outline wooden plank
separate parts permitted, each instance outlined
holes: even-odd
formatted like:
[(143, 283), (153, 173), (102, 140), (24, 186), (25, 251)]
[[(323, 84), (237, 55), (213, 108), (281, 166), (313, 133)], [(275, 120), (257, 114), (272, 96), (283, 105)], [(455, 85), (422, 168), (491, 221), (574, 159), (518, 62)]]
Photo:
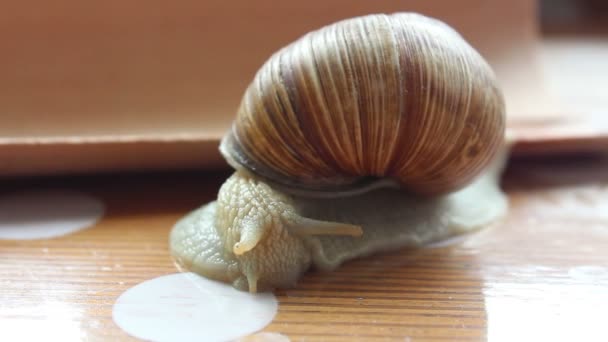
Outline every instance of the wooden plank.
[[(608, 158), (553, 159), (548, 161), (517, 161), (510, 166), (504, 181), (511, 203), (509, 215), (500, 225), (473, 235), (453, 246), (403, 251), (350, 262), (334, 273), (308, 273), (296, 288), (277, 291), (280, 311), (265, 331), (282, 333), (293, 341), (325, 340), (398, 341), (480, 341), (497, 337), (510, 340), (550, 340), (557, 336), (594, 340), (585, 337), (606, 337), (605, 327), (596, 318), (606, 316), (608, 284), (608, 223), (605, 210), (608, 199)], [(18, 189), (74, 188), (98, 196), (107, 204), (107, 213), (95, 227), (61, 238), (32, 241), (0, 241), (0, 318), (1, 334), (16, 331), (66, 339), (111, 340), (133, 340), (112, 321), (112, 307), (116, 299), (127, 289), (143, 281), (178, 271), (167, 250), (167, 235), (173, 223), (188, 211), (213, 198), (226, 173), (180, 173), (176, 174), (23, 180), (1, 183), (2, 195)]]

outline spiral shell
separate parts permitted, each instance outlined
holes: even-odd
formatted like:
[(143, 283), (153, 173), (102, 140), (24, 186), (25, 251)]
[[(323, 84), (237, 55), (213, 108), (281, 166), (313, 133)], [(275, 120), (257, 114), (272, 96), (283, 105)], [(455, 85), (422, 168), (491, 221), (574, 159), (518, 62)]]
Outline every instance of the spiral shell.
[(412, 13), (397, 13), (390, 15), (370, 15), (341, 21), (310, 33), (277, 52), (260, 69), (245, 93), (232, 128), (222, 142), (222, 152), (233, 165), (246, 168), (261, 177), (291, 187), (331, 191), (335, 189), (359, 185), (367, 179), (391, 178), (407, 189), (420, 194), (434, 194), (450, 192), (467, 184), (487, 165), (503, 142), (505, 127), (504, 101), (493, 72), (487, 63), (458, 33), (440, 21)]

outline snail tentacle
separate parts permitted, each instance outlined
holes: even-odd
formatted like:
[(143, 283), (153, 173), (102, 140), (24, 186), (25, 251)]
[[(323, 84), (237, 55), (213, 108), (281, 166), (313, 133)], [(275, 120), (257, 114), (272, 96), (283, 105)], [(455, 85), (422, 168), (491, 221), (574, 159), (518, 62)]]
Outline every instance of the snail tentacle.
[(235, 255), (241, 255), (257, 246), (257, 245), (262, 238), (264, 234), (263, 224), (261, 226), (258, 222), (247, 220), (245, 220), (242, 225), (241, 233), (241, 237), (239, 241), (233, 245), (233, 251)]
[(257, 288), (258, 278), (257, 274), (252, 273), (250, 272), (245, 275), (247, 279), (248, 289), (250, 293), (255, 293), (257, 292)]
[(361, 226), (346, 223), (318, 220), (296, 215), (291, 216), (291, 218), (285, 222), (287, 230), (292, 234), (299, 236), (325, 235), (348, 236), (357, 237), (363, 235), (363, 230)]

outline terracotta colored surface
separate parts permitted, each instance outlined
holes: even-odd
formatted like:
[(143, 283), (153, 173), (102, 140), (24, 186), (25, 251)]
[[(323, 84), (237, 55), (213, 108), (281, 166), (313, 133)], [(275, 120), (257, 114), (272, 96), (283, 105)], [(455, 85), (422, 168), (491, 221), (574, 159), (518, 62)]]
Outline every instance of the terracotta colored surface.
[[(256, 71), (273, 52), (309, 31), (344, 18), (378, 12), (415, 11), (439, 18), (454, 27), (487, 58), (496, 71), (504, 89), (511, 121), (524, 125), (574, 115), (579, 118), (577, 111), (561, 110), (561, 96), (547, 90), (543, 81), (543, 70), (538, 48), (535, 0), (463, 0), (455, 2), (436, 0), (379, 1), (347, 0), (292, 2), (281, 4), (268, 0), (237, 4), (215, 0), (148, 1), (144, 6), (134, 1), (115, 0), (84, 4), (75, 0), (64, 0), (52, 3), (34, 0), (12, 3), (0, 11), (0, 114), (0, 175), (27, 175), (77, 173), (119, 170), (146, 170), (226, 167), (216, 148), (219, 139), (229, 127), (244, 91)], [(545, 126), (540, 137), (552, 143), (552, 134)], [(585, 75), (579, 75), (570, 85), (585, 83)], [(575, 137), (586, 142), (599, 136), (581, 135)]]
[(113, 0), (85, 4), (75, 0), (62, 0), (52, 4), (45, 1), (34, 0), (13, 3), (0, 11), (0, 43), (4, 52), (0, 56), (0, 136), (17, 139), (57, 137), (142, 136), (164, 137), (185, 134), (202, 138), (221, 135), (233, 117), (245, 89), (256, 71), (272, 53), (309, 31), (344, 18), (379, 12), (415, 11), (438, 17), (454, 26), (488, 58), (501, 66), (504, 58), (511, 62), (510, 52), (529, 55), (536, 38), (533, 0), (514, 0), (508, 3), (498, 0), (463, 0), (453, 4), (438, 0), (374, 1), (348, 0), (293, 2), (278, 4), (272, 0), (237, 3), (214, 0), (148, 1), (144, 6), (138, 1)]
[[(469, 341), (555, 341), (559, 340), (608, 341), (605, 319), (608, 313), (608, 159), (589, 158), (570, 160), (520, 161), (511, 165), (504, 182), (510, 196), (511, 212), (503, 222), (451, 246), (400, 252), (351, 262), (333, 274), (309, 273), (295, 289), (278, 291), (279, 313), (265, 331), (281, 332), (293, 341), (322, 340)], [(64, 238), (36, 241), (0, 241), (0, 323), (2, 335), (17, 331), (24, 337), (41, 336), (48, 340), (130, 340), (111, 320), (112, 304), (122, 292), (140, 282), (177, 271), (167, 251), (167, 235), (173, 223), (186, 212), (213, 198), (226, 174), (187, 174), (127, 177), (83, 178), (50, 181), (36, 180), (1, 184), (4, 192), (20, 188), (70, 187), (101, 196), (108, 206), (108, 213), (95, 227)]]
[[(605, 61), (608, 57), (608, 41), (605, 37), (585, 38), (557, 38), (544, 40), (540, 56), (547, 96), (541, 95), (542, 103), (535, 105), (523, 100), (530, 97), (519, 98), (522, 102), (509, 107), (509, 132), (519, 143), (513, 153), (520, 155), (538, 155), (585, 151), (608, 151), (608, 103), (604, 76), (608, 72)], [(205, 125), (196, 133), (184, 131), (178, 134), (151, 130), (151, 135), (141, 135), (139, 130), (142, 126), (125, 123), (120, 125), (121, 129), (132, 130), (119, 135), (62, 136), (46, 137), (35, 135), (15, 139), (5, 136), (10, 132), (17, 132), (5, 125), (0, 128), (5, 130), (0, 138), (0, 175), (49, 174), (72, 172), (92, 172), (119, 170), (143, 170), (202, 168), (210, 169), (227, 167), (217, 150), (219, 140), (232, 118), (232, 114), (216, 127), (214, 121)], [(178, 116), (172, 114), (163, 118), (181, 122)], [(89, 128), (95, 130), (100, 128), (93, 123)], [(8, 119), (6, 115), (0, 114), (0, 120)], [(12, 120), (11, 125), (17, 125), (20, 120)], [(519, 107), (530, 111), (514, 111)]]

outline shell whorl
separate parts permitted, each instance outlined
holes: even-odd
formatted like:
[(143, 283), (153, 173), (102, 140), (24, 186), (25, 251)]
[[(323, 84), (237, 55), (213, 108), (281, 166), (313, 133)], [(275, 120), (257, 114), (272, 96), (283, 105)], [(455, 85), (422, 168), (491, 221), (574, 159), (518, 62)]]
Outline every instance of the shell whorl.
[(490, 161), (504, 140), (505, 120), (504, 101), (492, 70), (480, 55), (455, 31), (440, 21), (412, 13), (398, 13), (390, 15), (372, 15), (345, 20), (310, 33), (277, 52), (260, 69), (244, 95), (235, 122), (222, 144), (222, 152), (233, 165), (239, 165), (266, 179), (290, 187), (330, 191), (359, 184), (370, 178), (392, 178), (406, 189), (423, 194), (445, 193), (467, 185)]

